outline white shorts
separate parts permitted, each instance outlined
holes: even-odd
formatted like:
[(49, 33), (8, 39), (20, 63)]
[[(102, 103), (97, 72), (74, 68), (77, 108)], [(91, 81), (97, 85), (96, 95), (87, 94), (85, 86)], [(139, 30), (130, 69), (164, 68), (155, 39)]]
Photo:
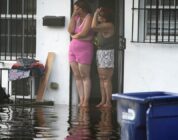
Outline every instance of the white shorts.
[(97, 66), (99, 68), (114, 68), (114, 49), (110, 50), (97, 50), (96, 56)]

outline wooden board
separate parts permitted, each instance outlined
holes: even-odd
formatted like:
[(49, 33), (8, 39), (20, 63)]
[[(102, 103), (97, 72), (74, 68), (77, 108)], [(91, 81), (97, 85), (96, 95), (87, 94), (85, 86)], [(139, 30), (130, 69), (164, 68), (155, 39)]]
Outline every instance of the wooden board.
[(43, 97), (45, 93), (46, 88), (51, 72), (53, 65), (53, 64), (55, 57), (55, 53), (53, 52), (49, 52), (47, 58), (45, 66), (45, 71), (43, 76), (41, 77), (39, 87), (37, 93), (36, 101), (41, 101), (39, 102), (43, 101)]

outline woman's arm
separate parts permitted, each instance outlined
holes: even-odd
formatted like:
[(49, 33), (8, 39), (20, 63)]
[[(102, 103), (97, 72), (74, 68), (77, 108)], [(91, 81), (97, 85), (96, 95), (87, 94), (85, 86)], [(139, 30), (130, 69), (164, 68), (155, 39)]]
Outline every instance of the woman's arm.
[(71, 35), (74, 34), (76, 24), (75, 19), (76, 18), (72, 16), (69, 23), (68, 27), (68, 31)]
[(89, 15), (86, 17), (86, 21), (85, 21), (83, 26), (82, 31), (74, 35), (72, 35), (72, 38), (79, 39), (84, 39), (88, 34), (91, 28), (92, 17), (93, 16)]
[(74, 10), (71, 17), (68, 27), (68, 31), (72, 36), (75, 32), (76, 20), (77, 12), (78, 11)]
[(113, 24), (108, 22), (106, 23), (102, 23), (97, 25), (96, 27), (92, 27), (93, 30), (99, 32), (107, 32), (108, 30), (112, 30), (113, 26)]
[(98, 16), (98, 15), (101, 9), (99, 8), (97, 8), (94, 14), (93, 21), (92, 22), (92, 26), (91, 26), (93, 30), (98, 32), (102, 31), (106, 31), (112, 29), (113, 28), (113, 24), (109, 22), (98, 23), (98, 18), (97, 20)]
[(93, 30), (97, 30), (96, 29), (98, 25), (98, 21), (97, 18), (100, 10), (101, 9), (97, 8), (94, 14), (93, 20), (92, 21), (92, 25), (91, 26)]

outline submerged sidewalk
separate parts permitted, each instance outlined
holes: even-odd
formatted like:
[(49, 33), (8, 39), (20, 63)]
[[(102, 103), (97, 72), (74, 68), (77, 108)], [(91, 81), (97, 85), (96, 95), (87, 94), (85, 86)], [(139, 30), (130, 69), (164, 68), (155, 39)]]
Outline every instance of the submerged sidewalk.
[(30, 139), (37, 140), (69, 140), (73, 139), (102, 140), (106, 140), (110, 139), (115, 140), (119, 140), (119, 126), (117, 122), (117, 113), (115, 108), (109, 109), (97, 109), (93, 104), (88, 108), (79, 108), (75, 106), (70, 107), (66, 105), (56, 105), (48, 106), (44, 105), (28, 106), (27, 107), (21, 106), (14, 106), (11, 105), (7, 106), (1, 106), (0, 109), (0, 139), (11, 139), (26, 140)]

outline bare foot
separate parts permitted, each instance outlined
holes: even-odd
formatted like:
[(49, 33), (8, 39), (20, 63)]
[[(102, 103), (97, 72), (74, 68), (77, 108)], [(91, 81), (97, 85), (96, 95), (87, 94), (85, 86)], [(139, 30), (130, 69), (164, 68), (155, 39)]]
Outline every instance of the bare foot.
[(98, 108), (99, 108), (103, 106), (105, 104), (101, 102), (97, 105), (95, 106)]
[(78, 107), (81, 107), (83, 104), (82, 100), (78, 105)]
[(88, 103), (84, 103), (80, 106), (83, 107), (88, 107), (89, 104)]
[(108, 103), (105, 104), (101, 107), (107, 108), (111, 108), (112, 106), (112, 104), (106, 104)]

